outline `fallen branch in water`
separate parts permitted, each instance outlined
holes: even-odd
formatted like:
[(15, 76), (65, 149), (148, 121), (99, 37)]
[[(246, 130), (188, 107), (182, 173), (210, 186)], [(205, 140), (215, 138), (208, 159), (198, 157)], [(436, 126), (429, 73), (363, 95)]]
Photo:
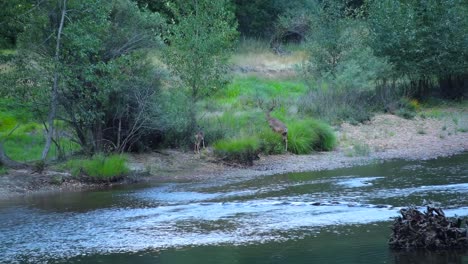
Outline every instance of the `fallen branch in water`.
[(439, 249), (468, 249), (468, 232), (467, 228), (462, 228), (462, 219), (458, 218), (454, 219), (450, 219), (446, 217), (442, 209), (438, 208), (428, 207), (427, 212), (423, 213), (415, 208), (402, 209), (400, 212), (402, 216), (395, 219), (392, 228), (392, 234), (389, 240), (390, 248), (397, 249), (423, 248), (432, 250)]

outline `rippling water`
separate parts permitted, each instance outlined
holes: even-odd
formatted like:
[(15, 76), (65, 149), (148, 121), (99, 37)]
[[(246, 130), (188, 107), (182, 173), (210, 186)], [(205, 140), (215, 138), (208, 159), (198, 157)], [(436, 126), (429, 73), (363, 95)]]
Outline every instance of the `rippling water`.
[(391, 218), (397, 216), (399, 208), (411, 205), (420, 206), (430, 203), (444, 207), (447, 215), (468, 216), (468, 154), (448, 158), (416, 162), (395, 162), (329, 171), (268, 176), (251, 179), (240, 177), (229, 180), (213, 180), (202, 183), (173, 183), (91, 192), (30, 197), (24, 200), (12, 200), (0, 203), (0, 263), (36, 263), (40, 262), (67, 263), (224, 263), (426, 263), (468, 263), (468, 255), (464, 252), (446, 251), (438, 254), (427, 252), (392, 252), (388, 250), (386, 242), (390, 232), (389, 228)]

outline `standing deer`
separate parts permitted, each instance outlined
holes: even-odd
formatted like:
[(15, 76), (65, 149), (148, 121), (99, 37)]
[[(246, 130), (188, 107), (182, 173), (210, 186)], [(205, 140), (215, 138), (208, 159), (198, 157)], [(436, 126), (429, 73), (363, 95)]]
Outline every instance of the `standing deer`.
[(275, 118), (271, 117), (270, 112), (274, 109), (276, 105), (274, 105), (266, 112), (266, 116), (270, 127), (275, 133), (277, 133), (281, 134), (286, 146), (286, 151), (287, 153), (288, 141), (287, 137), (288, 135), (288, 130), (285, 124), (283, 123), (279, 120)]
[(204, 141), (204, 133), (201, 131), (200, 131), (196, 134), (195, 135), (195, 141), (194, 152), (198, 154), (200, 153), (200, 149), (201, 145), (205, 148)]

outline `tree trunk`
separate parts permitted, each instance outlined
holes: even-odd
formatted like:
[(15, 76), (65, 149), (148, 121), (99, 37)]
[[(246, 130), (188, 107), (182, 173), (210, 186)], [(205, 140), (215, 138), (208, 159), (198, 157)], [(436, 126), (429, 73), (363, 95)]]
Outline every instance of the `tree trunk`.
[(448, 76), (441, 77), (439, 80), (439, 84), (440, 94), (444, 97), (448, 99), (458, 99), (463, 98), (464, 94), (468, 89), (468, 76), (446, 75)]
[(0, 165), (2, 165), (8, 168), (17, 169), (24, 169), (29, 167), (28, 165), (21, 163), (15, 161), (10, 159), (6, 154), (3, 147), (3, 142), (0, 141)]
[(51, 146), (53, 134), (55, 129), (54, 126), (54, 122), (56, 114), (57, 107), (58, 101), (58, 85), (59, 73), (58, 75), (60, 58), (59, 56), (60, 54), (60, 44), (61, 36), (63, 28), (66, 11), (66, 1), (68, 0), (63, 0), (61, 19), (59, 27), (57, 34), (56, 48), (55, 53), (55, 64), (53, 84), (53, 88), (51, 94), (51, 98), (50, 111), (48, 117), (48, 126), (49, 126), (45, 145), (42, 154), (42, 160), (45, 161), (49, 152)]

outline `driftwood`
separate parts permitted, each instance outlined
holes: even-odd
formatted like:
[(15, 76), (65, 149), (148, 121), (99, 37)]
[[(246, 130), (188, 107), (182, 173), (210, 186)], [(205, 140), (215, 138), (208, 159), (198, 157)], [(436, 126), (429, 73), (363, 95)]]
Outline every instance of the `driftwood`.
[(465, 228), (462, 228), (462, 219), (458, 218), (454, 219), (450, 219), (446, 217), (442, 209), (438, 208), (428, 207), (424, 214), (415, 208), (402, 209), (400, 212), (402, 216), (395, 219), (392, 228), (392, 234), (389, 243), (390, 247), (394, 249), (406, 249), (421, 248), (433, 250), (440, 249), (468, 249), (468, 231), (466, 227), (467, 222), (465, 220)]

